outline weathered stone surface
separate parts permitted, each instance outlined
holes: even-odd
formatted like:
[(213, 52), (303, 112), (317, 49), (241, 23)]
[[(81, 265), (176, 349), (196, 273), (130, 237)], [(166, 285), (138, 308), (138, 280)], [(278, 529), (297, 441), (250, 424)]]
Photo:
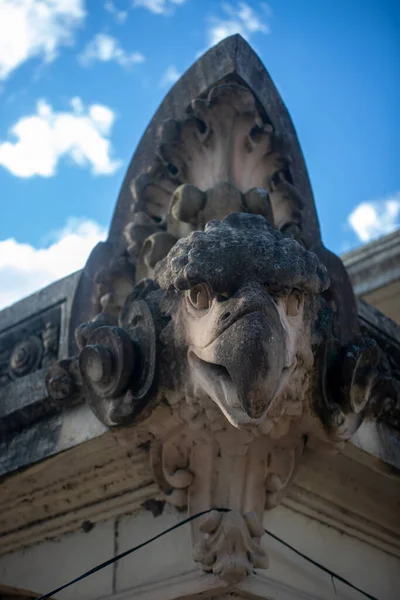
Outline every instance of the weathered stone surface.
[(20, 333), (16, 336), (20, 342), (22, 337), (27, 334), (38, 333), (45, 329), (46, 321), (46, 316), (51, 317), (56, 312), (56, 308), (62, 309), (61, 328), (59, 334), (59, 357), (68, 356), (68, 320), (75, 290), (81, 275), (80, 270), (46, 287), (32, 295), (0, 311), (0, 331), (2, 341), (4, 336), (11, 335), (15, 329)]
[[(50, 413), (45, 413), (42, 418), (34, 422), (1, 435), (0, 442), (0, 476), (15, 472), (20, 468), (27, 467), (74, 446), (102, 435), (107, 431), (106, 427), (97, 419), (87, 405), (83, 405), (62, 412)], [(49, 401), (47, 395), (43, 400), (45, 410)], [(41, 384), (44, 388), (44, 380)]]
[[(50, 539), (55, 539), (64, 533), (79, 531), (84, 520), (90, 520), (93, 524), (136, 511), (151, 499), (161, 500), (162, 494), (153, 481), (148, 465), (148, 446), (144, 445), (135, 428), (121, 428), (78, 445), (1, 481), (0, 510), (0, 553), (4, 554)], [(345, 453), (324, 457), (321, 475), (321, 456), (307, 452), (300, 466), (296, 479), (282, 502), (285, 506), (335, 528), (395, 556), (400, 556), (400, 525), (398, 517), (398, 503), (400, 499), (400, 485), (386, 464), (375, 459), (371, 470), (371, 455), (366, 451), (362, 452), (348, 444)], [(381, 510), (382, 496), (385, 500), (385, 510)]]
[(263, 64), (248, 44), (238, 35), (234, 35), (210, 50), (195, 63), (181, 78), (168, 94), (154, 116), (138, 146), (126, 175), (117, 204), (110, 232), (110, 238), (117, 238), (121, 235), (132, 200), (130, 189), (131, 180), (147, 170), (154, 160), (159, 142), (159, 128), (168, 119), (180, 119), (193, 99), (204, 96), (216, 83), (230, 79), (250, 88), (259, 102), (259, 106), (263, 107), (274, 128), (288, 136), (295, 177), (295, 185), (302, 197), (308, 199), (307, 220), (311, 237), (320, 235), (310, 186), (305, 168), (304, 161), (290, 117), (278, 93)]
[(342, 259), (350, 276), (356, 295), (375, 307), (400, 325), (400, 304), (398, 300), (400, 289), (400, 229), (394, 232), (342, 255)]
[[(312, 340), (320, 307), (320, 294), (329, 284), (326, 270), (314, 254), (307, 251), (295, 241), (282, 235), (270, 226), (264, 217), (238, 213), (227, 216), (222, 222), (212, 221), (206, 227), (204, 232), (196, 232), (187, 238), (178, 242), (165, 260), (159, 263), (156, 270), (156, 280), (170, 295), (166, 300), (172, 318), (178, 354), (186, 356), (187, 368), (181, 364), (175, 389), (186, 389), (186, 397), (192, 396), (194, 402), (204, 395), (214, 401), (233, 425), (258, 424), (268, 418), (280, 416), (287, 410), (292, 397), (297, 405), (301, 406), (303, 390), (299, 389), (299, 382), (311, 378), (312, 360)], [(192, 392), (187, 388), (190, 381), (193, 386)], [(297, 392), (289, 391), (294, 384)], [(284, 399), (284, 406), (279, 399), (280, 394)]]
[[(74, 273), (0, 312), (0, 347), (4, 360), (0, 364), (0, 372), (3, 376), (3, 383), (0, 387), (0, 474), (8, 473), (37, 461), (68, 447), (74, 443), (71, 438), (67, 441), (60, 432), (65, 429), (64, 418), (59, 413), (68, 406), (53, 401), (49, 396), (46, 388), (45, 379), (47, 369), (58, 360), (68, 356), (68, 337), (69, 319), (73, 297), (80, 273)], [(74, 441), (86, 439), (87, 431), (83, 436), (78, 433)]]
[(38, 314), (33, 313), (30, 318), (0, 332), (0, 390), (13, 381), (20, 379), (39, 369), (48, 367), (59, 358), (59, 342), (61, 318), (61, 307), (57, 304)]
[(3, 434), (27, 427), (57, 410), (56, 406), (48, 400), (44, 379), (46, 370), (58, 360), (67, 355), (69, 315), (74, 291), (79, 278), (79, 272), (68, 277), (0, 312), (0, 397), (0, 430)]
[[(159, 497), (178, 509), (194, 513), (212, 510), (202, 522), (191, 522), (193, 554), (213, 586), (237, 586), (255, 570), (268, 567), (268, 553), (262, 544), (264, 511), (282, 503), (310, 452), (320, 456), (338, 452), (358, 431), (358, 461), (366, 446), (363, 434), (373, 422), (376, 431), (389, 432), (374, 453), (381, 458), (393, 451), (398, 412), (399, 390), (397, 358), (384, 356), (392, 346), (386, 328), (359, 321), (354, 296), (342, 262), (323, 247), (306, 169), (289, 116), (260, 61), (240, 36), (231, 37), (207, 53), (171, 91), (150, 125), (131, 164), (120, 194), (108, 241), (95, 248), (82, 274), (69, 318), (68, 357), (50, 367), (47, 374), (48, 410), (17, 410), (4, 421), (10, 428), (29, 421), (30, 427), (8, 436), (3, 469), (23, 465), (104, 433), (108, 427), (126, 426), (126, 443), (148, 449), (151, 473), (159, 488)], [(40, 366), (44, 350), (55, 341), (48, 330), (39, 346), (37, 332), (16, 348), (9, 364), (14, 377)]]
[[(83, 535), (76, 533), (64, 537), (62, 542), (54, 540), (26, 550), (22, 553), (5, 557), (0, 565), (0, 578), (4, 583), (11, 584), (17, 582), (35, 591), (43, 594), (57, 587), (67, 580), (73, 579), (79, 574), (108, 559), (114, 552), (114, 522), (109, 522), (98, 525)], [(59, 599), (70, 600), (77, 598), (84, 600), (95, 600), (102, 596), (111, 594), (113, 589), (113, 575), (111, 569), (105, 569), (74, 585), (70, 590), (66, 590), (56, 595)], [(76, 551), (78, 544), (81, 552)], [(39, 597), (34, 594), (33, 598)]]

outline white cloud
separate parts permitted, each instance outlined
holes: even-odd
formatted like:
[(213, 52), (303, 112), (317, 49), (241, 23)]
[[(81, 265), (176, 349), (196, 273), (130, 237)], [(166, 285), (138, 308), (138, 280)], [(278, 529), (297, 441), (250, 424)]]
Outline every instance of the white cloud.
[(111, 158), (112, 150), (110, 140), (106, 138), (110, 134), (115, 118), (115, 114), (110, 108), (97, 104), (91, 104), (86, 110), (80, 98), (76, 97), (71, 100), (71, 112), (54, 112), (52, 106), (42, 99), (37, 102), (36, 114), (23, 117), (11, 128), (10, 134), (16, 138), (15, 142), (6, 141), (0, 142), (0, 164), (16, 176), (27, 178), (36, 175), (47, 177), (53, 176), (56, 172), (57, 166), (61, 158), (67, 157), (74, 163), (80, 166), (90, 166), (93, 173), (106, 175), (114, 173), (120, 167), (120, 162)]
[(104, 5), (105, 10), (114, 16), (115, 21), (119, 24), (123, 24), (126, 20), (128, 15), (127, 11), (120, 10), (117, 8), (112, 0), (107, 0)]
[(0, 0), (0, 80), (4, 80), (16, 69), (27, 60), (32, 57), (40, 57), (46, 62), (50, 62), (56, 58), (59, 47), (73, 44), (75, 30), (82, 24), (85, 17), (84, 0)]
[(208, 42), (209, 47), (215, 45), (228, 36), (239, 33), (243, 37), (249, 41), (251, 35), (258, 32), (268, 34), (270, 31), (269, 25), (264, 20), (271, 15), (271, 11), (267, 4), (262, 3), (261, 7), (264, 13), (263, 17), (259, 15), (245, 2), (239, 2), (235, 7), (230, 4), (223, 4), (222, 8), (226, 16), (225, 18), (212, 17), (210, 26), (207, 32)]
[(181, 75), (178, 71), (177, 69), (174, 65), (170, 65), (165, 71), (160, 81), (160, 87), (167, 87), (173, 84), (179, 79)]
[(170, 13), (173, 6), (179, 5), (183, 4), (186, 0), (133, 0), (133, 8), (141, 7), (145, 8), (155, 14), (166, 14)]
[(143, 62), (145, 58), (142, 53), (136, 52), (128, 53), (122, 49), (117, 39), (105, 34), (97, 34), (88, 44), (79, 58), (80, 62), (85, 66), (91, 65), (94, 61), (107, 62), (113, 61), (122, 66), (127, 67), (133, 64)]
[(400, 191), (385, 198), (370, 202), (363, 202), (356, 207), (348, 217), (348, 223), (360, 240), (365, 243), (384, 235), (390, 233), (400, 227)]
[(106, 239), (106, 230), (95, 221), (70, 218), (63, 229), (53, 235), (54, 242), (46, 248), (36, 248), (29, 244), (17, 242), (13, 237), (0, 242), (0, 280), (2, 284), (0, 290), (0, 309), (5, 307), (62, 277), (83, 267), (92, 248), (100, 241)]

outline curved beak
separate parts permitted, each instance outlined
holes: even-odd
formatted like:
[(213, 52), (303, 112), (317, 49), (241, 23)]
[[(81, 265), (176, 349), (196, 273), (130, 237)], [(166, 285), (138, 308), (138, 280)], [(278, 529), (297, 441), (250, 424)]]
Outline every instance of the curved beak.
[(217, 335), (209, 344), (200, 346), (190, 346), (189, 359), (196, 383), (215, 401), (230, 422), (237, 427), (258, 424), (265, 418), (274, 400), (283, 388), (290, 367), (287, 356), (287, 335), (276, 306), (271, 297), (261, 287), (258, 293), (254, 289), (242, 294), (240, 298), (233, 298), (221, 304), (219, 319), (213, 314), (214, 330)]

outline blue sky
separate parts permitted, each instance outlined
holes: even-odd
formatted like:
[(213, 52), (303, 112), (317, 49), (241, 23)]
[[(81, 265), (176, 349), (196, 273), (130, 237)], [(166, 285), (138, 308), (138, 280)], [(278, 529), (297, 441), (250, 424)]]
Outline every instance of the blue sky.
[(105, 236), (128, 162), (149, 120), (178, 75), (184, 72), (201, 52), (220, 39), (235, 32), (243, 34), (259, 54), (277, 86), (292, 117), (306, 159), (318, 209), (325, 244), (338, 254), (399, 227), (400, 213), (400, 116), (400, 2), (394, 0), (271, 0), (267, 3), (254, 1), (173, 0), (0, 0), (0, 308), (82, 266), (92, 245)]

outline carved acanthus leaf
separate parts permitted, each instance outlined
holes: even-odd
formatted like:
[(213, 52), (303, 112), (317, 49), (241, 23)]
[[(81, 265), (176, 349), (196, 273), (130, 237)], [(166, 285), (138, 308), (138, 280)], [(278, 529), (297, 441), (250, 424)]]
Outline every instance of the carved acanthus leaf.
[(274, 134), (273, 127), (263, 120), (256, 105), (255, 97), (248, 88), (237, 84), (226, 84), (213, 87), (207, 97), (195, 99), (187, 111), (188, 115), (184, 121), (167, 121), (160, 132), (159, 157), (173, 179), (178, 183), (192, 183), (204, 191), (213, 187), (222, 181), (230, 181), (243, 192), (253, 187), (265, 188), (270, 176), (285, 167), (282, 138)]
[(149, 434), (139, 436), (150, 439), (150, 462), (154, 478), (170, 504), (181, 510), (189, 506), (192, 514), (213, 507), (228, 507), (233, 510), (226, 514), (215, 512), (206, 517), (203, 522), (193, 521), (192, 526), (194, 560), (198, 562), (205, 571), (212, 571), (228, 583), (236, 582), (251, 573), (256, 568), (266, 568), (269, 560), (260, 546), (260, 539), (264, 533), (262, 523), (264, 508), (271, 508), (280, 502), (293, 478), (304, 447), (304, 442), (300, 433), (292, 439), (273, 440), (255, 428), (251, 431), (238, 430), (231, 426), (218, 411), (213, 413), (209, 405), (199, 410), (187, 410), (187, 401), (183, 398), (168, 411), (165, 407), (159, 407), (140, 427)]
[(199, 528), (204, 537), (195, 545), (193, 557), (195, 561), (200, 563), (204, 571), (211, 571), (228, 583), (237, 583), (247, 576), (253, 573), (254, 569), (260, 568), (264, 569), (268, 567), (268, 558), (258, 543), (264, 532), (261, 522), (255, 513), (247, 513), (243, 515), (236, 511), (225, 513), (214, 511), (209, 514)]

